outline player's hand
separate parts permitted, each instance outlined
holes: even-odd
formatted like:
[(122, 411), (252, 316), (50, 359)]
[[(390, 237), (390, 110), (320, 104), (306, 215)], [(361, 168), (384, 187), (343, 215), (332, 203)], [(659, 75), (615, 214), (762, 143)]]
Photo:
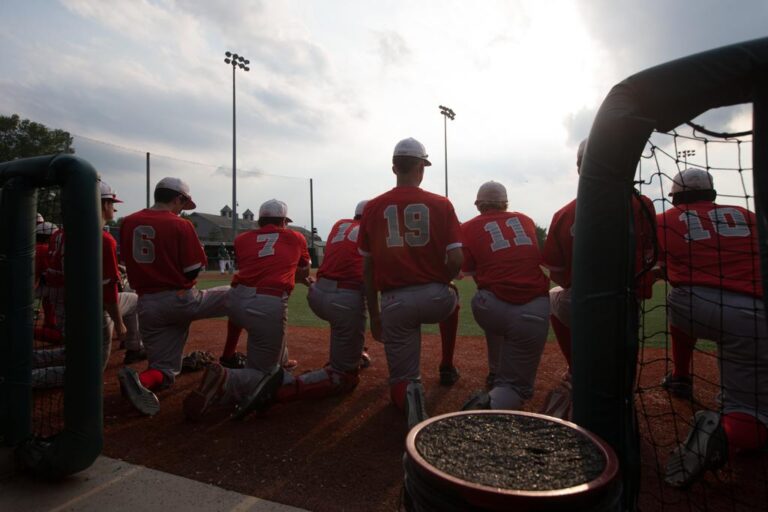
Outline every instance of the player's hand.
[(379, 342), (383, 342), (381, 334), (382, 334), (381, 320), (380, 317), (371, 317), (370, 324), (371, 332), (372, 336), (375, 340)]
[(126, 337), (127, 333), (127, 328), (121, 318), (120, 322), (115, 322), (115, 331), (118, 338), (118, 339), (122, 340)]
[(310, 286), (316, 282), (316, 280), (313, 276), (309, 275), (303, 280), (302, 284), (309, 287)]

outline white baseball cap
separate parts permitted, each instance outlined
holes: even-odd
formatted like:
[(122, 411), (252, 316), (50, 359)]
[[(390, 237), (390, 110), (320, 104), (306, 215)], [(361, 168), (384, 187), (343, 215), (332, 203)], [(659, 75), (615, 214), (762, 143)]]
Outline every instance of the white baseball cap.
[(276, 199), (270, 199), (262, 204), (259, 209), (259, 218), (271, 217), (280, 218), (285, 218), (287, 222), (294, 222), (289, 218), (287, 216), (287, 204)]
[(189, 185), (179, 178), (171, 177), (165, 177), (158, 182), (154, 190), (161, 189), (169, 189), (180, 193), (187, 199), (183, 206), (183, 210), (191, 210), (196, 208), (196, 205), (192, 199)]
[(37, 235), (51, 235), (59, 227), (54, 224), (50, 222), (46, 222), (44, 221), (36, 226), (36, 230), (35, 231)]
[(361, 200), (357, 205), (355, 209), (355, 216), (362, 215), (364, 208), (368, 201), (369, 200)]
[(124, 202), (116, 198), (116, 194), (110, 186), (104, 181), (100, 181), (99, 184), (101, 199), (104, 200), (110, 200), (115, 203), (121, 203)]
[(36, 222), (38, 224), (45, 222), (43, 216), (39, 213), (37, 213)]
[(424, 160), (426, 166), (430, 166), (432, 165), (428, 158), (424, 145), (414, 138), (406, 138), (397, 143), (394, 150), (393, 156), (406, 156), (415, 157)]
[(507, 202), (507, 192), (505, 187), (500, 183), (494, 181), (490, 181), (481, 185), (478, 191), (475, 204), (485, 201), (492, 202)]
[(672, 186), (669, 196), (681, 192), (699, 190), (714, 190), (713, 179), (710, 173), (702, 169), (696, 168), (688, 168), (678, 173), (674, 178)]

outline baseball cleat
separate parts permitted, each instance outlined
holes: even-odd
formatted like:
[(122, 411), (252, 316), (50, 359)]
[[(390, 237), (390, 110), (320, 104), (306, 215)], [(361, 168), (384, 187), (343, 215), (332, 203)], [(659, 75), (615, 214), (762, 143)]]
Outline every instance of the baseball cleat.
[(672, 372), (665, 375), (661, 382), (661, 386), (674, 396), (681, 399), (690, 400), (693, 398), (693, 387), (692, 378), (689, 376), (674, 376)]
[(139, 374), (133, 368), (127, 367), (123, 367), (118, 371), (118, 376), (121, 392), (141, 414), (152, 416), (159, 412), (160, 407), (158, 398), (153, 392), (142, 385), (139, 378)]
[(247, 360), (247, 356), (241, 352), (235, 352), (232, 356), (228, 357), (221, 356), (219, 359), (219, 362), (223, 367), (233, 369), (241, 369), (246, 367)]
[(726, 435), (721, 423), (719, 414), (713, 411), (700, 410), (694, 414), (694, 423), (684, 443), (680, 444), (672, 453), (668, 460), (666, 469), (665, 482), (674, 487), (686, 487), (694, 482), (707, 470), (716, 470), (723, 466), (727, 460), (728, 448)]
[(244, 418), (251, 412), (263, 412), (276, 401), (277, 396), (277, 392), (282, 385), (284, 370), (282, 366), (277, 365), (261, 379), (254, 390), (237, 406), (235, 411), (232, 416), (232, 419), (240, 420)]
[(426, 411), (425, 404), (425, 398), (423, 385), (417, 381), (409, 383), (406, 389), (406, 397), (405, 410), (407, 418), (407, 424), (409, 430), (429, 417)]
[(371, 363), (371, 358), (367, 350), (367, 347), (364, 347), (361, 356), (360, 368), (363, 369), (370, 367)]
[(488, 392), (484, 391), (476, 391), (462, 407), (461, 411), (478, 410), (488, 410), (492, 409), (491, 402), (491, 398)]
[(199, 420), (216, 401), (217, 398), (222, 394), (227, 375), (227, 371), (222, 365), (216, 364), (212, 364), (206, 368), (198, 388), (188, 394), (183, 403), (183, 410), (186, 417), (191, 420)]
[(440, 384), (444, 386), (451, 386), (459, 380), (460, 376), (458, 370), (455, 366), (449, 366), (447, 367), (440, 367), (439, 370), (440, 380)]
[(143, 348), (138, 350), (126, 350), (123, 363), (124, 365), (128, 365), (136, 363), (147, 359), (147, 355), (146, 350)]
[(570, 421), (572, 414), (572, 384), (570, 380), (563, 380), (559, 385), (550, 391), (546, 397), (540, 413), (553, 417)]

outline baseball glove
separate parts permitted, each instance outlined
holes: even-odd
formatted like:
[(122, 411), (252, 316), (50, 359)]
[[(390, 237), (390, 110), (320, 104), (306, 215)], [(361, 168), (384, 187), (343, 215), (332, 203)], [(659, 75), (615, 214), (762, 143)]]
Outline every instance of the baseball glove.
[(198, 350), (190, 353), (183, 357), (182, 362), (182, 372), (192, 372), (199, 371), (212, 364), (215, 362), (215, 358), (213, 354), (207, 351)]

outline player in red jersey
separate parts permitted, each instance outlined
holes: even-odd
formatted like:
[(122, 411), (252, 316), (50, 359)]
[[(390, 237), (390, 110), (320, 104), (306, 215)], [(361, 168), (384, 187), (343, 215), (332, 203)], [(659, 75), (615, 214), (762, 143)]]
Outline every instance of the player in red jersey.
[[(103, 304), (105, 313), (103, 325), (102, 364), (105, 370), (111, 350), (113, 330), (129, 349), (141, 350), (141, 339), (139, 335), (137, 311), (137, 296), (129, 292), (118, 292), (119, 273), (117, 265), (116, 241), (107, 231), (102, 230)], [(52, 299), (62, 331), (66, 332), (66, 324), (64, 294), (65, 277), (64, 272), (64, 256), (66, 249), (66, 232), (60, 229), (53, 234), (49, 243), (49, 265), (45, 272), (48, 297)], [(43, 351), (36, 351), (34, 355), (35, 365), (41, 368), (32, 373), (35, 387), (49, 387), (63, 384), (64, 372), (64, 354), (62, 348)], [(116, 210), (114, 204), (122, 202), (106, 182), (100, 181), (99, 186), (101, 198), (101, 217), (102, 227), (114, 219)]]
[(263, 410), (275, 401), (278, 389), (282, 384), (291, 382), (292, 378), (281, 366), (285, 346), (285, 334), (288, 299), (297, 281), (307, 285), (311, 261), (304, 236), (287, 228), (287, 223), (292, 222), (287, 216), (287, 205), (273, 198), (261, 205), (259, 212), (259, 228), (242, 234), (235, 239), (234, 246), (238, 267), (229, 293), (230, 313), (233, 322), (245, 328), (248, 333), (247, 367), (243, 369), (228, 369), (215, 363), (206, 369), (198, 389), (190, 393), (184, 400), (184, 413), (190, 420), (200, 419), (214, 404), (238, 403), (234, 418), (241, 419), (251, 411)]
[[(548, 232), (543, 253), (544, 265), (550, 272), (550, 279), (558, 285), (550, 290), (550, 299), (551, 311), (550, 320), (562, 353), (566, 360), (568, 369), (561, 382), (547, 397), (542, 413), (562, 418), (571, 418), (571, 286), (576, 206), (575, 199), (554, 214)], [(632, 198), (632, 217), (635, 228), (635, 242), (636, 248), (635, 273), (640, 274), (635, 283), (636, 297), (641, 300), (651, 298), (654, 278), (653, 273), (648, 271), (655, 263), (655, 212), (652, 201), (648, 197), (635, 193)], [(580, 169), (587, 143), (585, 139), (580, 145), (577, 154), (577, 170)]]
[(43, 325), (35, 328), (35, 338), (44, 341), (54, 342), (61, 340), (61, 332), (57, 325), (54, 306), (50, 299), (46, 289), (45, 276), (45, 272), (49, 266), (49, 245), (50, 239), (53, 234), (58, 228), (54, 223), (43, 221), (36, 225), (35, 264), (35, 294), (41, 301)]
[(695, 413), (692, 428), (685, 441), (674, 450), (667, 463), (665, 481), (673, 486), (682, 487), (691, 484), (707, 470), (716, 470), (726, 462), (730, 451), (763, 449), (768, 438), (768, 339), (759, 256), (756, 215), (743, 207), (715, 204), (716, 193), (711, 175), (703, 169), (687, 168), (674, 177), (671, 193), (673, 206), (658, 216), (658, 239), (660, 251), (660, 266), (672, 288), (667, 297), (675, 368), (671, 378), (690, 377), (690, 364), (693, 347), (699, 337), (717, 342), (721, 385), (721, 413), (701, 409)]
[[(423, 145), (412, 137), (401, 141), (395, 146), (392, 169), (397, 181), (395, 188), (369, 201), (361, 221), (358, 242), (359, 249), (364, 258), (364, 281), (373, 337), (384, 343), (389, 369), (390, 392), (393, 403), (407, 414), (409, 428), (427, 417), (420, 371), (421, 323), (440, 323), (456, 310), (457, 294), (449, 283), (458, 274), (463, 260), (460, 225), (449, 199), (422, 190), (419, 186), (423, 179), (425, 167), (431, 165)], [(381, 291), (381, 309), (378, 295)]]
[(154, 205), (126, 217), (121, 225), (121, 253), (124, 258), (130, 284), (137, 294), (140, 326), (148, 357), (148, 369), (140, 373), (129, 367), (122, 368), (118, 373), (121, 390), (135, 408), (145, 415), (155, 415), (159, 410), (159, 400), (152, 391), (171, 386), (180, 372), (183, 349), (188, 337), (190, 323), (197, 319), (224, 316), (227, 312), (225, 301), (229, 287), (223, 286), (202, 291), (194, 287), (198, 273), (205, 268), (207, 260), (193, 225), (179, 216), (182, 210), (195, 209), (188, 185), (180, 179), (171, 177), (160, 180), (154, 189)]
[(524, 402), (533, 396), (535, 378), (548, 331), (549, 321), (549, 281), (541, 269), (542, 260), (537, 241), (535, 223), (523, 213), (507, 212), (508, 202), (506, 189), (502, 184), (491, 181), (479, 187), (475, 204), (480, 214), (462, 225), (464, 257), (463, 273), (474, 277), (478, 289), (472, 301), (474, 318), (484, 330), (488, 346), (489, 368), (495, 376), (490, 391), (477, 393), (465, 404), (464, 409), (520, 409)]

